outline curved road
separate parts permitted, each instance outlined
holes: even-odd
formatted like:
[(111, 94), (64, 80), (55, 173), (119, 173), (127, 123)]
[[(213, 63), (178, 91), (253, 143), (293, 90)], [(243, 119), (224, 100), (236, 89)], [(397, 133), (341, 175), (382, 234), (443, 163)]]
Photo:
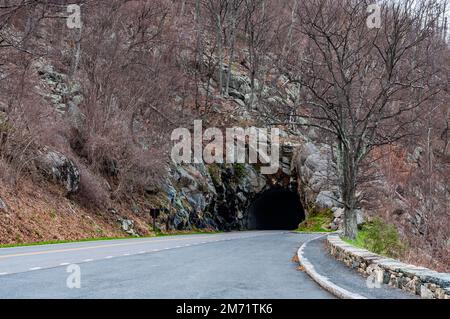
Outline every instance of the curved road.
[[(304, 273), (296, 269), (298, 265), (290, 261), (301, 244), (318, 235), (298, 234), (282, 231), (261, 231), (259, 232), (238, 232), (218, 234), (207, 234), (88, 242), (0, 249), (0, 298), (257, 298), (334, 298), (330, 294), (322, 289)], [(80, 288), (68, 288), (67, 281), (69, 276), (77, 282), (76, 273), (67, 273), (68, 270), (80, 269)]]

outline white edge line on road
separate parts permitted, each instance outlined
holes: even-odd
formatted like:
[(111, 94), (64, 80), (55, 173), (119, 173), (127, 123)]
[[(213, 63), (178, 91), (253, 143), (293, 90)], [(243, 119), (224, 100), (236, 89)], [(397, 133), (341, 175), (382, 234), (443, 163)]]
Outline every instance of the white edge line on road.
[[(12, 254), (0, 255), (0, 260), (3, 259), (15, 257), (30, 256), (47, 254), (68, 252), (75, 251), (79, 251), (105, 248), (121, 246), (126, 246), (142, 244), (151, 244), (164, 242), (171, 241), (178, 241), (187, 240), (184, 238), (174, 238), (160, 239), (150, 238), (149, 240), (145, 240), (137, 242), (128, 242), (128, 239), (122, 239), (127, 242), (123, 242), (114, 244), (101, 244), (94, 246), (81, 247), (77, 247), (62, 249), (50, 250), (36, 251), (20, 253)], [(41, 246), (42, 247), (50, 247), (57, 246), (63, 244), (50, 244)], [(196, 238), (211, 238), (212, 235), (208, 236), (200, 236)], [(78, 244), (81, 242), (74, 242), (69, 244)], [(11, 249), (9, 248), (1, 248), (4, 249)], [(122, 241), (121, 239), (116, 241)]]
[(6, 272), (2, 272), (4, 273), (0, 273), (0, 276), (8, 275), (8, 273)]
[(41, 267), (33, 267), (28, 269), (31, 271), (38, 270), (42, 269), (42, 267)]
[(63, 262), (65, 263), (60, 263), (60, 266), (66, 266), (71, 264), (69, 263)]
[(105, 259), (110, 259), (114, 257), (112, 256), (109, 256), (105, 257)]
[(303, 257), (303, 253), (308, 243), (312, 241), (329, 235), (323, 235), (318, 237), (311, 239), (304, 243), (299, 249), (297, 253), (299, 262), (304, 268), (306, 273), (317, 283), (326, 290), (339, 298), (344, 299), (367, 299), (367, 298), (358, 294), (349, 291), (345, 289), (338, 286), (332, 282), (326, 277), (321, 275), (315, 271), (313, 264), (310, 263), (306, 257)]
[(125, 253), (125, 254), (122, 255), (124, 256), (130, 256), (130, 254), (129, 253)]
[(143, 251), (139, 251), (141, 252), (138, 252), (138, 254), (145, 254), (147, 252)]
[(83, 260), (83, 262), (91, 262), (94, 260), (92, 259), (87, 259)]

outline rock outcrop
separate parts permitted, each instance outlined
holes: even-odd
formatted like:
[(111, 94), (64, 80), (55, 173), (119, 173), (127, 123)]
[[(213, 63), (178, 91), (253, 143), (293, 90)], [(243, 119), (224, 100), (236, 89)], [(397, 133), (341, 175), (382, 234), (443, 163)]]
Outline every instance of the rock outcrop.
[(0, 199), (0, 211), (6, 211), (8, 210), (8, 206), (6, 204), (2, 199), (1, 197)]
[(298, 191), (297, 174), (293, 159), (296, 154), (296, 146), (290, 143), (281, 146), (281, 166), (279, 172), (273, 175), (263, 175), (257, 166), (246, 164), (216, 164), (206, 165), (202, 164), (180, 165), (173, 167), (169, 178), (164, 187), (165, 196), (169, 200), (165, 211), (173, 211), (169, 214), (162, 213), (158, 219), (157, 225), (165, 230), (170, 229), (180, 229), (207, 228), (221, 230), (243, 230), (248, 229), (249, 225), (248, 209), (254, 199), (260, 194), (272, 188), (283, 188), (294, 192)]
[[(211, 165), (197, 164), (170, 166), (168, 176), (160, 189), (147, 188), (150, 193), (159, 194), (163, 199), (155, 225), (162, 230), (185, 230), (207, 228), (221, 230), (240, 230), (248, 228), (248, 209), (255, 197), (269, 189), (279, 187), (300, 193), (304, 207), (315, 205), (322, 208), (339, 208), (339, 192), (333, 184), (336, 174), (332, 156), (332, 151), (328, 145), (313, 142), (310, 137), (296, 130), (288, 132), (282, 130), (282, 141), (279, 172), (270, 176), (263, 175), (257, 166), (245, 164), (229, 164)], [(256, 82), (252, 93), (250, 77), (243, 71), (232, 69), (227, 99), (233, 99), (236, 103), (235, 115), (237, 120), (257, 119), (258, 114), (254, 112), (252, 103), (258, 106), (259, 113), (272, 104), (291, 106), (298, 100), (298, 87), (283, 76), (272, 83)], [(43, 84), (39, 86), (39, 93), (54, 105), (57, 111), (67, 118), (73, 127), (78, 128), (84, 126), (85, 118), (79, 107), (83, 100), (80, 86), (72, 81), (68, 76), (59, 72), (44, 60), (39, 60), (34, 64)], [(44, 150), (36, 161), (38, 167), (43, 173), (64, 186), (69, 194), (78, 191), (80, 180), (80, 172), (74, 163), (64, 155), (54, 151)], [(216, 72), (216, 77), (202, 87), (206, 93), (214, 96), (218, 94), (219, 72)], [(137, 235), (131, 219), (120, 218), (119, 222), (123, 230), (132, 235)], [(226, 83), (227, 67), (223, 66), (222, 82)], [(336, 220), (337, 227), (341, 224)], [(208, 93), (206, 89), (214, 91)]]
[(79, 106), (83, 100), (83, 96), (81, 92), (81, 85), (78, 83), (73, 81), (65, 74), (56, 71), (54, 67), (46, 62), (43, 58), (34, 63), (34, 67), (36, 68), (38, 73), (41, 78), (41, 86), (38, 87), (39, 94), (53, 104), (57, 112), (66, 117), (74, 128), (80, 129), (85, 124), (86, 117), (80, 110)]
[(69, 159), (64, 155), (58, 152), (52, 150), (44, 149), (39, 155), (36, 160), (36, 165), (39, 170), (46, 176), (51, 178), (55, 182), (62, 184), (65, 188), (69, 194), (77, 192), (79, 188), (80, 180), (80, 172), (74, 162)]
[(128, 234), (135, 237), (139, 237), (139, 234), (135, 231), (134, 226), (134, 221), (129, 219), (119, 217), (118, 220), (122, 230)]

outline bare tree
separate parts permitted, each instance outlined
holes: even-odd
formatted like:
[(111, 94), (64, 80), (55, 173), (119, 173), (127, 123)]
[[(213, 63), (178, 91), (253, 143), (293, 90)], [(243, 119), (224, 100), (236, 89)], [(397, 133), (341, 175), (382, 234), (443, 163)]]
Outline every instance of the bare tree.
[(437, 32), (435, 25), (441, 14), (440, 1), (419, 1), (407, 0), (400, 2), (381, 1), (381, 28), (370, 29), (367, 24), (367, 9), (370, 2), (365, 0), (349, 0), (337, 2), (329, 0), (307, 0), (300, 3), (297, 13), (298, 17), (295, 28), (298, 33), (299, 41), (306, 44), (300, 48), (293, 48), (282, 65), (283, 73), (287, 74), (291, 82), (300, 84), (302, 93), (301, 104), (302, 112), (300, 116), (308, 120), (308, 126), (315, 127), (336, 138), (338, 154), (339, 182), (342, 203), (345, 207), (344, 232), (350, 238), (355, 238), (357, 231), (357, 219), (356, 212), (363, 194), (358, 194), (358, 189), (364, 179), (361, 169), (369, 153), (376, 147), (394, 142), (409, 134), (408, 128), (417, 118), (416, 110), (438, 92), (434, 85), (435, 75), (426, 58), (430, 53), (428, 44), (436, 39)]
[(261, 66), (264, 56), (268, 51), (272, 43), (272, 33), (271, 24), (273, 20), (273, 16), (270, 11), (270, 3), (265, 0), (244, 0), (244, 30), (246, 35), (246, 39), (248, 51), (248, 63), (246, 64), (249, 69), (250, 75), (250, 85), (251, 89), (250, 96), (249, 107), (252, 108), (255, 102), (257, 93), (257, 83)]
[(236, 38), (241, 17), (242, 18), (241, 7), (243, 0), (232, 0), (231, 3), (231, 11), (229, 17), (230, 22), (228, 40), (229, 38), (228, 48), (229, 54), (229, 58), (227, 74), (225, 86), (225, 95), (229, 95), (229, 88), (231, 77), (232, 69), (232, 65), (234, 61), (235, 50)]

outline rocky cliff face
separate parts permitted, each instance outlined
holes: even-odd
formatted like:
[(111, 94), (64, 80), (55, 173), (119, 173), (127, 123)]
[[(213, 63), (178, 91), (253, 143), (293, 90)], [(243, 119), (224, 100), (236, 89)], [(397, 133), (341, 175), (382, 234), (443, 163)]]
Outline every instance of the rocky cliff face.
[[(148, 186), (148, 194), (158, 199), (155, 208), (157, 212), (156, 226), (161, 230), (188, 230), (205, 228), (219, 230), (243, 230), (249, 228), (249, 208), (256, 197), (271, 189), (283, 189), (299, 194), (305, 208), (310, 207), (331, 208), (335, 211), (339, 211), (339, 193), (337, 188), (333, 185), (336, 175), (332, 152), (329, 146), (314, 142), (315, 133), (312, 129), (302, 133), (293, 126), (293, 130), (281, 128), (280, 171), (273, 175), (263, 175), (258, 166), (246, 164), (213, 164), (169, 165), (167, 175), (161, 187)], [(296, 93), (298, 89), (292, 85), (277, 85), (286, 81), (280, 80), (272, 86), (257, 83), (259, 94), (251, 99), (250, 78), (243, 72), (233, 71), (230, 80), (229, 100), (235, 103), (235, 115), (223, 114), (218, 117), (233, 117), (238, 121), (253, 119), (264, 125), (259, 117), (273, 102), (289, 106), (298, 98)], [(38, 86), (39, 94), (48, 99), (62, 116), (69, 120), (70, 125), (76, 128), (82, 126), (85, 118), (78, 107), (83, 99), (78, 83), (70, 82), (66, 75), (56, 72), (52, 66), (42, 61), (38, 61), (35, 66), (43, 84)], [(44, 174), (65, 187), (68, 193), (77, 193), (80, 182), (80, 171), (73, 162), (63, 154), (46, 148), (38, 157), (37, 166)], [(127, 234), (138, 235), (139, 231), (134, 229), (133, 217), (124, 218), (118, 213), (118, 223)], [(212, 95), (217, 94), (217, 83), (213, 80), (208, 86)], [(341, 213), (337, 217), (332, 227), (337, 228), (340, 224)], [(248, 105), (251, 100), (258, 105), (256, 109)], [(219, 108), (218, 113), (225, 112)]]
[(336, 218), (330, 228), (336, 229), (341, 225), (342, 209), (338, 201), (340, 192), (332, 184), (331, 176), (336, 174), (334, 166), (329, 154), (330, 150), (326, 145), (316, 145), (310, 142), (302, 144), (293, 144), (287, 141), (281, 148), (281, 157), (282, 165), (278, 173), (271, 175), (263, 175), (257, 167), (248, 164), (220, 165), (215, 164), (206, 166), (202, 164), (178, 166), (172, 168), (170, 176), (167, 181), (163, 195), (168, 198), (167, 209), (170, 213), (161, 215), (158, 220), (158, 227), (165, 230), (179, 229), (209, 228), (219, 230), (244, 230), (250, 227), (249, 207), (256, 198), (265, 192), (272, 189), (282, 189), (299, 194), (304, 207), (314, 207), (322, 209), (333, 209)]
[(167, 183), (167, 196), (173, 204), (169, 205), (174, 208), (174, 215), (166, 217), (165, 227), (171, 229), (210, 228), (220, 230), (241, 230), (248, 229), (249, 223), (248, 208), (256, 196), (272, 188), (283, 188), (296, 192), (298, 188), (296, 171), (290, 169), (272, 176), (263, 175), (257, 167), (247, 164), (213, 164), (207, 166), (200, 164), (196, 165), (178, 166), (173, 168), (171, 176)]

